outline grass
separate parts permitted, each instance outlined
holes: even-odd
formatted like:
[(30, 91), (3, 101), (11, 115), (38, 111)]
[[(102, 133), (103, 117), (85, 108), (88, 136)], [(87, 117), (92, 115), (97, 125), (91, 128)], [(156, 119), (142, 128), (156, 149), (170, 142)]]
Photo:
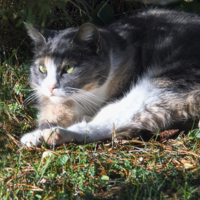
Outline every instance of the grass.
[[(28, 77), (30, 62), (26, 60), (30, 59), (30, 42), (27, 38), (27, 35), (20, 24), (27, 19), (31, 22), (31, 16), (27, 9), (32, 6), (34, 12), (36, 24), (43, 26), (46, 18), (46, 27), (61, 29), (67, 26), (78, 26), (93, 16), (95, 24), (103, 23), (93, 15), (98, 13), (104, 3), (100, 2), (76, 0), (72, 1), (53, 1), (53, 5), (45, 1), (43, 3), (43, 9), (37, 9), (38, 4), (35, 0), (31, 5), (24, 1), (19, 4), (16, 2), (9, 7), (10, 2), (3, 0), (0, 4), (3, 9), (0, 10), (7, 18), (0, 18), (0, 22), (3, 23), (0, 30), (5, 35), (6, 40), (0, 40), (0, 199), (96, 199), (200, 199), (200, 129), (191, 130), (188, 134), (181, 134), (175, 139), (161, 140), (155, 135), (148, 141), (144, 141), (140, 138), (119, 141), (115, 140), (110, 142), (79, 145), (71, 143), (52, 149), (44, 145), (40, 148), (28, 148), (20, 144), (19, 139), (22, 134), (35, 128), (37, 123), (37, 109), (34, 103), (27, 102), (28, 106), (24, 106), (23, 102), (32, 94), (28, 83)], [(124, 13), (131, 14), (139, 3), (120, 0), (110, 0), (104, 12), (100, 14), (102, 18), (110, 13), (114, 14), (109, 18), (107, 17), (102, 21), (117, 19)], [(186, 11), (194, 11), (200, 14), (200, 5), (196, 0), (193, 3), (179, 2), (182, 9)], [(14, 6), (19, 6), (16, 10)]]
[[(199, 189), (200, 176), (199, 172), (200, 168), (199, 164), (200, 140), (194, 138), (199, 135), (199, 130), (195, 129), (187, 136), (178, 137), (176, 140), (170, 140), (163, 143), (153, 140), (146, 142), (134, 139), (129, 141), (125, 140), (112, 142), (81, 145), (71, 143), (58, 147), (54, 150), (48, 149), (44, 146), (40, 148), (28, 148), (22, 145), (15, 139), (8, 134), (9, 141), (6, 145), (6, 149), (7, 153), (3, 155), (0, 164), (0, 195), (2, 199), (67, 199), (172, 199), (198, 199), (200, 196), (200, 187)], [(191, 133), (196, 136), (191, 138)]]

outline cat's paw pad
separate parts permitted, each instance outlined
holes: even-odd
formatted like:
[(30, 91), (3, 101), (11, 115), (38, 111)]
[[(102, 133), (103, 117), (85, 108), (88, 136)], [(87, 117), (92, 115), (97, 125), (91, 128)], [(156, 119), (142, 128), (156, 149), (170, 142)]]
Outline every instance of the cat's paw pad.
[(62, 133), (61, 129), (57, 128), (52, 128), (54, 129), (44, 129), (41, 134), (43, 138), (44, 141), (48, 143), (46, 144), (53, 145), (59, 145), (63, 143), (65, 143), (65, 141), (62, 135)]

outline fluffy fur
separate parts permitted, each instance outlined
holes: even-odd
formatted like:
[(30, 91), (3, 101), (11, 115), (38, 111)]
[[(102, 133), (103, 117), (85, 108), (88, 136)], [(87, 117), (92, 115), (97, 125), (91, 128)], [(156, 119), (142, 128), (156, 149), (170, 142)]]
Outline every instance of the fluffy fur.
[[(35, 58), (30, 70), (31, 78), (30, 84), (37, 94), (40, 111), (39, 128), (35, 131), (26, 134), (21, 138), (21, 142), (27, 145), (40, 145), (44, 139), (50, 145), (54, 144), (59, 145), (73, 140), (79, 142), (93, 142), (102, 140), (111, 139), (114, 123), (118, 138), (134, 137), (145, 131), (157, 131), (161, 129), (169, 128), (177, 123), (198, 117), (200, 112), (200, 53), (200, 18), (195, 15), (181, 12), (155, 9), (138, 13), (135, 15), (117, 22), (105, 28), (98, 28), (88, 22), (79, 28), (70, 28), (60, 31), (53, 31), (45, 30), (43, 35), (34, 27), (27, 25), (29, 34), (35, 44)], [(72, 73), (66, 73), (65, 66), (74, 66)], [(47, 73), (43, 73), (39, 70), (41, 65), (46, 68)]]

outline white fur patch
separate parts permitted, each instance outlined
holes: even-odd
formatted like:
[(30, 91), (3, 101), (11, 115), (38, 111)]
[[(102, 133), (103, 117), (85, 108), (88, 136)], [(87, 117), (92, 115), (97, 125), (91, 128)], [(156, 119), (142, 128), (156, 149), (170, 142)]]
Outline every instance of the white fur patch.
[(52, 95), (49, 89), (47, 88), (53, 87), (53, 86), (58, 84), (56, 78), (56, 68), (57, 68), (53, 60), (49, 60), (51, 61), (44, 63), (48, 66), (46, 66), (47, 70), (47, 75), (43, 82), (41, 88), (42, 86), (42, 93), (46, 96), (50, 97)]

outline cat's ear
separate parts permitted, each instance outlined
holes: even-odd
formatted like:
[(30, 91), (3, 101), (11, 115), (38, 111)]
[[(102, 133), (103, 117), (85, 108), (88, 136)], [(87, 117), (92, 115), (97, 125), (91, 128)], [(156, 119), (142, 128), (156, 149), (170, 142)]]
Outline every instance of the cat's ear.
[(46, 45), (46, 40), (44, 36), (35, 28), (34, 28), (32, 24), (26, 23), (24, 22), (25, 25), (28, 31), (28, 33), (31, 38), (34, 42), (35, 43), (35, 47), (37, 50), (37, 48), (39, 49), (44, 46)]
[(100, 43), (101, 41), (100, 37), (99, 32), (95, 26), (93, 24), (89, 23), (86, 23), (82, 25), (79, 29), (72, 41), (77, 43), (81, 43), (86, 42), (95, 44), (98, 48), (99, 51), (100, 47)]

